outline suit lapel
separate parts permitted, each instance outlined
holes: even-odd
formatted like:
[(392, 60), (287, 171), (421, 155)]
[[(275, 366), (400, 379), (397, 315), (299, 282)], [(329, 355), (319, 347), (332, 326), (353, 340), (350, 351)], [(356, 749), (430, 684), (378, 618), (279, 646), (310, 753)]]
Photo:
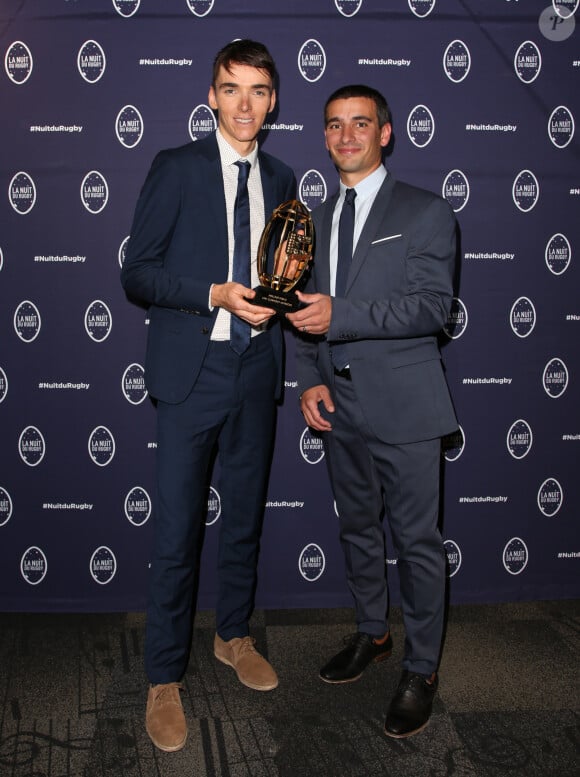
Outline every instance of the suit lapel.
[(324, 206), (321, 214), (320, 233), (316, 238), (316, 247), (314, 258), (314, 264), (317, 281), (316, 285), (319, 292), (323, 294), (330, 294), (330, 245), (333, 214), (339, 194), (338, 190), (333, 196)]
[(192, 174), (200, 181), (211, 182), (206, 185), (204, 190), (207, 198), (203, 218), (215, 225), (214, 233), (219, 236), (220, 245), (218, 246), (221, 250), (216, 252), (216, 256), (228, 256), (227, 229), (227, 220), (225, 204), (225, 195), (221, 163), (217, 141), (214, 133), (206, 138), (198, 141), (193, 146), (193, 151), (198, 154), (197, 159), (200, 164), (193, 169)]
[(345, 292), (349, 290), (364, 262), (369, 248), (372, 241), (376, 235), (380, 225), (384, 220), (392, 194), (395, 183), (393, 176), (390, 173), (385, 179), (378, 192), (359, 237), (352, 261), (347, 281)]

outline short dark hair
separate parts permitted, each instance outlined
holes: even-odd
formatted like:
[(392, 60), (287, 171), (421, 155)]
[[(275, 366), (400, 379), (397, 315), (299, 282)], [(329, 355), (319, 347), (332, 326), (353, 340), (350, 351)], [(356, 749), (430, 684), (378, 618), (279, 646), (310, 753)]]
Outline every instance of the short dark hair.
[(242, 39), (230, 42), (217, 53), (213, 64), (212, 85), (215, 87), (221, 66), (230, 73), (232, 65), (237, 64), (245, 65), (266, 71), (270, 77), (274, 88), (277, 80), (277, 72), (275, 63), (270, 53), (264, 44), (248, 39)]
[(390, 110), (387, 102), (385, 98), (380, 92), (373, 88), (362, 84), (354, 84), (341, 87), (333, 92), (326, 101), (324, 108), (324, 118), (326, 123), (327, 109), (330, 103), (339, 99), (346, 99), (358, 97), (363, 97), (371, 99), (375, 102), (379, 127), (392, 123)]

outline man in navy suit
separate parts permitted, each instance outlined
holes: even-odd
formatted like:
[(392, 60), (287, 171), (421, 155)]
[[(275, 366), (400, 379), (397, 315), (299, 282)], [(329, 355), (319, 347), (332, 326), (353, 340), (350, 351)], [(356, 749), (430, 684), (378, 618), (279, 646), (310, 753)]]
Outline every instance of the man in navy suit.
[(453, 211), (445, 200), (431, 193), (396, 180), (382, 165), (382, 152), (392, 137), (391, 117), (385, 98), (376, 89), (354, 84), (335, 91), (325, 105), (325, 144), (340, 176), (339, 192), (312, 213), (318, 241), (307, 292), (298, 296), (306, 307), (287, 316), (296, 329), (312, 337), (297, 340), (298, 373), (301, 409), (309, 426), (323, 435), (327, 463), (340, 520), (340, 533), (349, 585), (355, 604), (357, 630), (345, 647), (320, 670), (321, 679), (331, 684), (357, 680), (369, 663), (382, 660), (391, 654), (383, 515), (387, 516), (398, 563), (403, 618), (406, 633), (402, 677), (387, 712), (385, 734), (404, 738), (420, 731), (428, 722), (436, 689), (444, 613), (445, 553), (438, 525), (441, 437), (458, 428), (435, 338), (449, 315), (456, 248), (456, 225)]
[(295, 195), (295, 176), (287, 165), (258, 149), (257, 135), (276, 101), (276, 68), (270, 53), (261, 43), (242, 39), (226, 45), (215, 57), (208, 105), (218, 112), (218, 130), (207, 138), (156, 155), (138, 200), (121, 281), (128, 295), (148, 305), (150, 318), (145, 369), (147, 390), (157, 402), (157, 502), (145, 641), (145, 668), (150, 682), (145, 723), (152, 742), (164, 752), (183, 748), (188, 732), (179, 692), (188, 661), (194, 611), (194, 595), (208, 495), (210, 464), (217, 447), (220, 466), (221, 525), (218, 554), (218, 591), (214, 655), (235, 670), (240, 681), (250, 688), (267, 692), (279, 684), (274, 668), (256, 650), (247, 625), (253, 608), (260, 534), (272, 448), (276, 401), (282, 390), (283, 337), (272, 310), (249, 303), (258, 282), (255, 259), (261, 231), (274, 208)]

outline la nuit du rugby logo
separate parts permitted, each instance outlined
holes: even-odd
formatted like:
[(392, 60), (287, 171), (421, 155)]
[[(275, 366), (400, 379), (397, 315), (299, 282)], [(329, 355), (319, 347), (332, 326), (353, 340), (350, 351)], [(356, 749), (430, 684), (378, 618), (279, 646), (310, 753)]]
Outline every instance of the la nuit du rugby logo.
[(132, 149), (137, 146), (143, 136), (144, 126), (142, 116), (137, 108), (132, 105), (125, 105), (119, 112), (116, 118), (115, 125), (115, 129), (117, 138), (123, 147)]
[(82, 181), (80, 194), (83, 205), (87, 211), (93, 214), (98, 214), (104, 209), (107, 203), (109, 192), (107, 182), (101, 173), (97, 171), (90, 171)]
[(309, 582), (313, 582), (319, 579), (325, 571), (325, 557), (321, 548), (316, 543), (310, 543), (303, 548), (300, 554), (298, 564), (299, 571), (303, 578)]
[(15, 332), (22, 341), (28, 343), (33, 342), (39, 334), (41, 327), (41, 317), (38, 309), (35, 304), (28, 300), (24, 300), (18, 306), (15, 312), (13, 321)]
[(4, 370), (0, 366), (0, 404), (4, 401), (7, 395), (8, 391), (8, 381), (7, 376)]
[(125, 399), (133, 405), (137, 405), (143, 402), (147, 395), (147, 390), (145, 386), (144, 368), (140, 364), (134, 363), (126, 368), (122, 378), (122, 391)]
[(518, 77), (523, 83), (530, 84), (537, 78), (540, 72), (542, 64), (541, 54), (536, 44), (531, 41), (526, 41), (521, 44), (516, 53), (514, 59), (514, 68)]
[(557, 15), (564, 19), (568, 19), (575, 14), (580, 4), (580, 0), (552, 0), (552, 6)]
[(78, 53), (77, 60), (77, 64), (78, 70), (83, 79), (88, 83), (93, 84), (99, 81), (106, 69), (106, 58), (103, 50), (99, 43), (93, 40), (87, 40), (81, 47)]
[(29, 174), (22, 170), (14, 175), (10, 182), (8, 191), (10, 203), (15, 212), (21, 215), (25, 215), (29, 213), (35, 205), (36, 197), (36, 188), (33, 180)]
[(545, 258), (546, 264), (550, 271), (555, 275), (560, 275), (565, 272), (569, 265), (571, 260), (571, 246), (565, 235), (558, 233), (551, 237), (546, 246), (545, 253)]
[(298, 65), (299, 71), (305, 80), (312, 83), (320, 79), (325, 71), (326, 63), (326, 54), (321, 44), (316, 39), (308, 39), (302, 46), (298, 54)]
[(466, 205), (469, 199), (470, 190), (468, 181), (465, 175), (461, 170), (455, 169), (448, 174), (444, 181), (442, 191), (442, 195), (451, 206), (456, 213), (462, 210)]
[(457, 574), (461, 566), (462, 560), (461, 552), (459, 546), (452, 540), (445, 540), (443, 544), (445, 549), (447, 562), (446, 567), (447, 576), (450, 578)]
[(139, 527), (145, 524), (151, 515), (151, 500), (149, 495), (146, 490), (137, 486), (130, 490), (126, 497), (124, 505), (125, 514), (129, 522), (133, 525)]
[(324, 449), (322, 439), (319, 435), (314, 433), (307, 426), (303, 432), (300, 439), (300, 449), (302, 456), (307, 463), (312, 464), (317, 464), (324, 458)]
[(513, 458), (518, 460), (522, 459), (530, 452), (533, 442), (533, 434), (531, 428), (527, 422), (522, 419), (518, 419), (513, 423), (508, 432), (506, 442), (509, 453)]
[(455, 83), (460, 83), (466, 78), (469, 72), (471, 64), (471, 58), (469, 50), (464, 42), (460, 40), (455, 40), (450, 43), (445, 51), (443, 59), (443, 64), (444, 72), (451, 81)]
[(31, 585), (37, 585), (43, 581), (47, 573), (47, 560), (43, 551), (39, 548), (35, 546), (31, 546), (26, 550), (21, 559), (20, 568), (21, 574), (25, 581)]
[(423, 105), (418, 105), (410, 112), (407, 122), (407, 129), (408, 137), (414, 145), (420, 148), (426, 147), (431, 141), (435, 132), (435, 124), (433, 115), (427, 106)]
[(550, 398), (559, 398), (566, 390), (568, 383), (568, 371), (564, 362), (559, 357), (555, 357), (547, 363), (544, 369), (542, 381), (544, 389)]
[(15, 84), (20, 85), (24, 84), (29, 78), (32, 72), (33, 66), (33, 59), (30, 51), (26, 44), (20, 41), (15, 41), (8, 47), (5, 57), (5, 70), (9, 79)]
[(208, 491), (207, 508), (207, 513), (205, 523), (206, 526), (210, 526), (216, 523), (221, 514), (221, 498), (219, 492), (211, 485)]
[(562, 149), (566, 147), (572, 140), (575, 130), (575, 125), (573, 116), (566, 106), (558, 106), (552, 113), (549, 119), (548, 126), (548, 134), (551, 141), (555, 147)]
[(510, 323), (512, 330), (518, 337), (523, 338), (527, 337), (534, 329), (536, 321), (536, 312), (533, 303), (526, 297), (521, 297), (514, 302), (510, 312)]
[(111, 549), (105, 546), (101, 546), (94, 551), (90, 561), (89, 568), (91, 576), (98, 584), (103, 585), (108, 584), (114, 578), (117, 568), (117, 564), (115, 556)]
[(201, 139), (215, 131), (217, 127), (216, 117), (212, 110), (206, 104), (200, 104), (194, 108), (189, 118), (188, 124), (190, 137), (194, 141)]
[(1, 527), (7, 524), (11, 517), (13, 508), (12, 501), (10, 495), (7, 490), (0, 486), (0, 527)]
[(310, 211), (325, 201), (327, 196), (327, 190), (326, 183), (323, 177), (317, 170), (311, 169), (304, 174), (299, 185), (300, 199)]
[(542, 484), (539, 489), (537, 497), (537, 501), (538, 507), (544, 516), (549, 517), (555, 516), (562, 506), (564, 497), (562, 487), (556, 479), (552, 478), (548, 478)]
[(468, 321), (468, 316), (467, 309), (463, 302), (458, 297), (453, 297), (448, 318), (444, 325), (443, 330), (450, 339), (457, 339), (463, 335), (467, 327)]
[(534, 174), (529, 170), (522, 170), (515, 178), (512, 189), (512, 193), (513, 201), (521, 212), (528, 212), (532, 210), (537, 203), (539, 196), (539, 184)]
[(112, 460), (115, 454), (115, 441), (113, 436), (109, 429), (103, 426), (99, 426), (94, 429), (89, 436), (88, 445), (88, 450), (91, 460), (98, 466), (103, 467), (108, 465)]
[(102, 300), (94, 300), (87, 308), (84, 319), (85, 330), (91, 339), (96, 342), (103, 342), (109, 335), (112, 328), (112, 318), (111, 313), (107, 305)]
[(187, 0), (187, 4), (191, 13), (198, 17), (203, 17), (210, 13), (212, 9), (214, 4), (214, 0)]
[(528, 550), (524, 541), (518, 537), (513, 537), (505, 546), (503, 552), (503, 565), (507, 572), (513, 575), (518, 575), (524, 570), (528, 562)]
[(44, 457), (46, 448), (44, 438), (39, 429), (34, 426), (28, 426), (22, 432), (19, 438), (18, 447), (19, 453), (24, 463), (31, 467), (35, 467), (41, 462)]
[(436, 0), (408, 0), (409, 7), (415, 16), (419, 18), (424, 18), (428, 16), (433, 10), (436, 4)]

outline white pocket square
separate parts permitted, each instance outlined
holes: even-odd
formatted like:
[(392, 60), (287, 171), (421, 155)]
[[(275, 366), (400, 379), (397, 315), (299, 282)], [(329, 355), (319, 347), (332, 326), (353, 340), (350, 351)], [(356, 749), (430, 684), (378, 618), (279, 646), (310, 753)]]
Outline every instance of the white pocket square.
[(402, 234), (396, 234), (388, 236), (372, 241), (371, 245), (373, 245), (381, 243), (401, 237), (402, 237)]

